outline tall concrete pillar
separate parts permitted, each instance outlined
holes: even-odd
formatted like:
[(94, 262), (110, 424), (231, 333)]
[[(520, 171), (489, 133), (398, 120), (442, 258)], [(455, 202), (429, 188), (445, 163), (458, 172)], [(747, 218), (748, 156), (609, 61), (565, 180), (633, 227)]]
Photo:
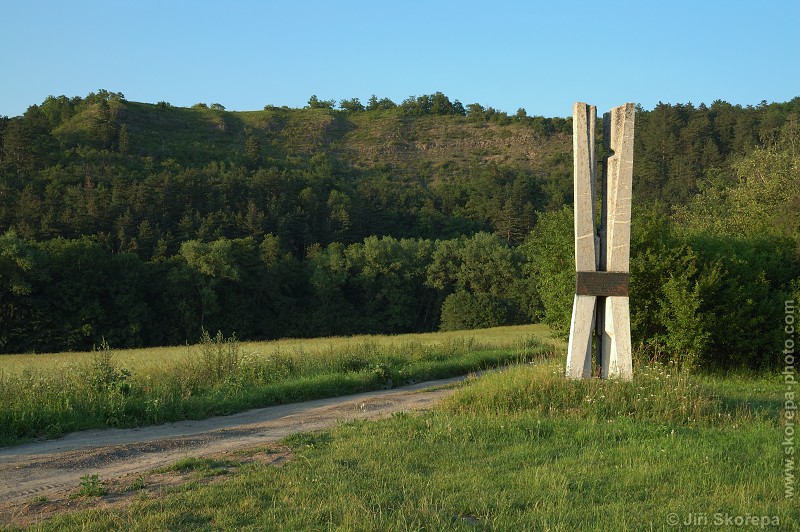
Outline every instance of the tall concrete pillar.
[[(607, 210), (605, 243), (606, 271), (629, 273), (632, 184), (634, 123), (635, 107), (632, 102), (613, 109), (604, 116), (604, 121), (610, 124), (610, 134), (606, 140), (610, 156), (606, 161), (607, 174), (605, 195), (607, 203)], [(617, 377), (628, 380), (632, 377), (632, 367), (629, 300), (628, 295), (607, 297), (605, 301), (605, 320), (602, 344), (603, 360), (602, 377)]]
[[(583, 103), (574, 103), (573, 110), (574, 198), (575, 210), (574, 226), (575, 242), (575, 259), (577, 271), (595, 271), (597, 263), (597, 248), (595, 224), (596, 180), (595, 128), (596, 120), (596, 108)], [(567, 358), (567, 375), (572, 378), (587, 378), (591, 375), (592, 349), (592, 337), (595, 326), (595, 317), (596, 295), (580, 295), (576, 293), (574, 299)]]

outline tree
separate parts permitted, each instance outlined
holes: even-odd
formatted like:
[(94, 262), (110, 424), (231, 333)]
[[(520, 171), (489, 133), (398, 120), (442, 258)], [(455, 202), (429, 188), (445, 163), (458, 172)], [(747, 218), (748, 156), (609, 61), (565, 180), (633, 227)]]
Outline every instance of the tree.
[(346, 194), (335, 189), (330, 191), (327, 202), (328, 214), (327, 218), (329, 239), (331, 241), (350, 243), (354, 240), (352, 229), (352, 218), (351, 220), (352, 203), (350, 197)]
[(336, 104), (335, 100), (321, 100), (315, 95), (313, 95), (309, 98), (307, 107), (311, 109), (333, 109)]
[(52, 158), (56, 144), (50, 133), (50, 122), (37, 105), (28, 108), (24, 115), (10, 120), (3, 134), (3, 143), (2, 147), (4, 163), (10, 164), (20, 176), (29, 175), (47, 164)]
[(438, 115), (461, 115), (464, 111), (463, 107), (457, 99), (453, 104), (448, 97), (441, 92), (437, 92), (429, 97), (430, 103), (430, 113)]
[(511, 243), (521, 243), (533, 228), (536, 217), (537, 207), (542, 208), (541, 203), (544, 195), (541, 189), (533, 179), (523, 174), (518, 174), (511, 183), (505, 186), (503, 193), (505, 197), (501, 208), (493, 217), (493, 224), (497, 233)]
[(333, 243), (324, 248), (318, 245), (312, 246), (309, 250), (304, 266), (308, 280), (311, 297), (308, 325), (310, 335), (350, 334), (357, 331), (357, 324), (359, 320), (356, 309), (345, 295), (346, 285), (350, 276), (348, 263), (345, 254), (345, 246), (339, 243)]
[(779, 138), (767, 145), (755, 149), (732, 165), (733, 181), (726, 174), (708, 173), (702, 192), (686, 205), (678, 209), (678, 218), (697, 232), (708, 232), (719, 235), (760, 237), (771, 234), (794, 235), (800, 234), (800, 162), (800, 128), (796, 119), (790, 119), (785, 125)]
[(122, 155), (128, 155), (130, 148), (130, 136), (129, 129), (127, 124), (123, 124), (119, 129), (118, 148), (118, 152)]
[(360, 102), (358, 98), (354, 98), (352, 99), (344, 99), (340, 101), (339, 107), (343, 110), (349, 112), (360, 112), (365, 110), (365, 106)]
[(109, 91), (105, 89), (100, 89), (96, 92), (90, 92), (84, 100), (84, 103), (88, 105), (94, 105), (100, 102), (106, 102), (115, 101), (119, 102), (124, 101), (125, 98), (123, 93)]
[(368, 105), (366, 107), (366, 111), (385, 110), (392, 109), (398, 106), (391, 100), (386, 98), (379, 99), (373, 94), (368, 101)]
[(472, 103), (467, 105), (466, 113), (468, 117), (478, 120), (482, 120), (486, 118), (486, 111), (483, 106), (478, 103)]
[(352, 300), (357, 307), (363, 310), (365, 320), (373, 332), (407, 332), (418, 330), (425, 322), (430, 323), (432, 316), (430, 306), (434, 299), (429, 287), (425, 286), (426, 269), (433, 251), (433, 243), (427, 240), (397, 239), (390, 237), (377, 238), (373, 236), (365, 239), (363, 244), (354, 244), (347, 247), (345, 255), (351, 272)]
[[(448, 295), (441, 310), (441, 329), (465, 328), (472, 324), (480, 327), (517, 323), (526, 319), (530, 312), (524, 300), (530, 295), (530, 290), (522, 284), (521, 256), (495, 235), (482, 232), (467, 238), (436, 242), (427, 271), (426, 284)], [(465, 305), (463, 318), (458, 317), (458, 305)]]
[(454, 104), (449, 98), (440, 91), (430, 95), (424, 95), (417, 97), (411, 96), (402, 102), (401, 108), (405, 114), (416, 116), (431, 115), (464, 115), (465, 112), (462, 104), (456, 100)]
[(34, 248), (12, 231), (7, 231), (0, 235), (0, 352), (18, 352), (31, 347), (31, 336), (29, 328), (35, 311), (31, 306), (31, 302), (26, 296), (30, 295), (36, 283), (46, 278), (39, 257)]
[(87, 350), (100, 343), (104, 335), (120, 317), (113, 311), (108, 288), (116, 274), (113, 267), (111, 254), (89, 238), (70, 240), (61, 238), (42, 243), (39, 248), (46, 257), (47, 270), (49, 278), (45, 294), (42, 286), (37, 296), (38, 304), (42, 310), (42, 318), (37, 331), (37, 343), (42, 350)]
[[(188, 293), (186, 302), (195, 307), (197, 322), (193, 323), (191, 316), (185, 323), (188, 331), (194, 329), (199, 326), (199, 330), (208, 330), (209, 318), (221, 311), (217, 289), (224, 280), (235, 281), (239, 278), (238, 264), (233, 263), (231, 255), (231, 240), (219, 240), (212, 243), (206, 243), (196, 240), (191, 240), (183, 243), (180, 249), (180, 259), (187, 267), (195, 292), (191, 297)], [(212, 328), (221, 329), (213, 326), (219, 324), (213, 323)]]
[(244, 156), (247, 166), (252, 169), (259, 166), (262, 160), (262, 153), (261, 144), (258, 138), (252, 132), (246, 136), (244, 148)]
[(75, 114), (76, 108), (81, 102), (81, 98), (77, 98), (70, 99), (63, 95), (56, 97), (52, 96), (48, 96), (40, 106), (42, 112), (47, 118), (50, 124), (51, 129), (55, 128), (65, 122)]
[(524, 243), (525, 253), (529, 258), (528, 266), (530, 274), (536, 279), (538, 292), (542, 303), (542, 320), (558, 335), (564, 337), (568, 334), (574, 293), (575, 270), (573, 234), (573, 207), (564, 207), (562, 210), (540, 214), (536, 226)]
[(459, 267), (456, 273), (456, 284), (460, 289), (476, 293), (486, 293), (501, 297), (505, 296), (514, 279), (519, 276), (519, 266), (515, 259), (510, 247), (495, 235), (481, 232), (466, 240), (459, 254), (461, 259)]

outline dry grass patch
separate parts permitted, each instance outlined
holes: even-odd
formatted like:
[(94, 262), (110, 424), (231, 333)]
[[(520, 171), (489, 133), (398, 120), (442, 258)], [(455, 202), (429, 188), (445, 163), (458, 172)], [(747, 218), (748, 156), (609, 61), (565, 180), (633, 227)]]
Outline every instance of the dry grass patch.
[(84, 495), (85, 487), (83, 482), (71, 490), (57, 493), (48, 497), (42, 496), (34, 497), (22, 504), (7, 504), (0, 506), (0, 527), (27, 528), (42, 524), (54, 517), (78, 511), (126, 511), (138, 504), (174, 493), (179, 493), (206, 485), (216, 484), (240, 474), (244, 465), (257, 464), (272, 467), (283, 467), (294, 458), (293, 451), (285, 445), (276, 444), (199, 457), (188, 457), (168, 466), (139, 475), (108, 479), (97, 479), (104, 492), (98, 496)]

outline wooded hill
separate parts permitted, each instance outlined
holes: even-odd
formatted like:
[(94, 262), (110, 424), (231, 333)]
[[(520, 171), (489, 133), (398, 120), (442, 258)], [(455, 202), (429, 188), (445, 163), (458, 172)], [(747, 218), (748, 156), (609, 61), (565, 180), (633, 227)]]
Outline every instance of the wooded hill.
[[(571, 119), (531, 117), (522, 108), (513, 116), (479, 104), (462, 105), (441, 93), (409, 98), (399, 104), (386, 99), (322, 101), (313, 95), (304, 109), (267, 106), (263, 111), (229, 112), (217, 104), (178, 108), (164, 102), (149, 104), (126, 101), (123, 95), (102, 90), (84, 97), (50, 97), (18, 118), (0, 118), (0, 257), (0, 351), (88, 349), (104, 337), (115, 347), (196, 341), (202, 328), (235, 332), (242, 338), (428, 330), (440, 327), (465, 327), (545, 319), (555, 325), (564, 319), (547, 298), (551, 280), (534, 259), (552, 247), (539, 229), (564, 217), (572, 200)], [(797, 179), (795, 143), (800, 97), (789, 102), (740, 107), (717, 101), (708, 106), (659, 104), (652, 112), (637, 108), (633, 203), (652, 218), (711, 236), (737, 224), (768, 223), (762, 234), (792, 240), (798, 227), (794, 197), (783, 192)], [(749, 197), (743, 184), (763, 165), (778, 164), (772, 154), (787, 158), (775, 175), (762, 175), (777, 197)], [(775, 297), (790, 290), (792, 267), (769, 287)], [(560, 249), (554, 259), (564, 272), (571, 273), (571, 248)], [(686, 279), (688, 294), (700, 280)], [(687, 246), (685, 235), (669, 246)], [(738, 215), (713, 216), (717, 209)]]
[[(111, 251), (132, 251), (149, 260), (159, 240), (171, 255), (185, 239), (275, 235), (299, 257), (311, 243), (357, 242), (370, 235), (441, 237), (497, 228), (518, 241), (530, 230), (533, 210), (560, 206), (571, 192), (569, 123), (561, 119), (513, 120), (493, 112), (480, 119), (458, 115), (412, 114), (397, 107), (359, 112), (335, 111), (326, 107), (299, 109), (272, 108), (256, 112), (230, 113), (216, 106), (199, 105), (189, 109), (129, 102), (114, 94), (102, 93), (82, 99), (54, 98), (30, 109), (24, 117), (7, 121), (3, 141), (4, 190), (12, 200), (0, 214), (0, 220), (7, 227), (15, 226), (21, 235), (33, 239), (102, 235)], [(512, 194), (523, 199), (521, 206), (508, 202)]]
[[(94, 235), (112, 252), (131, 251), (148, 260), (155, 252), (171, 256), (186, 239), (275, 235), (300, 258), (312, 243), (358, 242), (369, 236), (444, 238), (490, 230), (512, 242), (520, 242), (530, 231), (537, 212), (556, 209), (571, 202), (571, 119), (528, 117), (522, 109), (514, 117), (474, 103), (465, 108), (440, 93), (407, 100), (399, 105), (375, 98), (365, 107), (356, 100), (342, 101), (347, 112), (313, 96), (305, 109), (267, 107), (264, 111), (227, 112), (218, 104), (176, 108), (166, 103), (146, 104), (125, 101), (121, 94), (100, 91), (83, 98), (51, 97), (19, 117), (0, 120), (2, 205), (0, 227), (15, 228), (20, 235), (33, 240)], [(637, 112), (634, 188), (637, 202), (661, 201), (669, 205), (684, 204), (698, 192), (698, 184), (712, 171), (728, 171), (733, 158), (778, 135), (786, 117), (800, 109), (800, 100), (745, 109), (717, 101), (709, 107), (659, 105), (655, 110)]]

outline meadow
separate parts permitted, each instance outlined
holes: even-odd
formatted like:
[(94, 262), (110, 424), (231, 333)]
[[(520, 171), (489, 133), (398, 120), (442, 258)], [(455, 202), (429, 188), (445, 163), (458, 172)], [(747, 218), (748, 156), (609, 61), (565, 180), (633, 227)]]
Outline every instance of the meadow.
[(465, 381), (455, 394), (428, 413), (400, 414), (379, 422), (348, 422), (328, 431), (295, 435), (282, 442), (291, 449), (290, 460), (281, 467), (232, 459), (221, 465), (211, 460), (185, 460), (174, 467), (194, 476), (182, 485), (158, 492), (148, 491), (149, 476), (140, 478), (130, 487), (140, 492), (133, 504), (123, 509), (96, 509), (65, 515), (41, 525), (42, 529), (129, 530), (173, 529), (358, 530), (550, 530), (791, 529), (800, 527), (800, 512), (794, 500), (785, 498), (782, 479), (780, 419), (783, 393), (779, 378), (761, 374), (695, 375), (668, 365), (638, 364), (633, 382), (567, 381), (563, 376), (561, 356), (513, 366)]
[(107, 427), (129, 427), (228, 414), (252, 408), (393, 387), (432, 379), (448, 377), (531, 359), (554, 347), (543, 341), (547, 328), (533, 325), (468, 331), (389, 336), (363, 336), (249, 343), (230, 337), (205, 335), (200, 345), (117, 351), (105, 344), (90, 352), (0, 356), (0, 445), (11, 445), (31, 438), (54, 437), (77, 430)]

